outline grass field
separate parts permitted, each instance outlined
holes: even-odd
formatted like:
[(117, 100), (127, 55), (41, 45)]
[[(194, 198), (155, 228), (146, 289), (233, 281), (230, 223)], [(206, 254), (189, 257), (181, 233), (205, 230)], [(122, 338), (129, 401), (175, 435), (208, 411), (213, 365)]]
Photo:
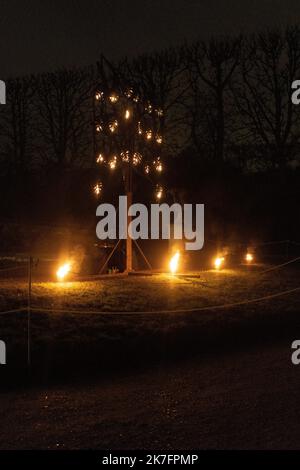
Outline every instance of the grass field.
[[(8, 364), (1, 369), (1, 376), (0, 449), (97, 449), (164, 448), (168, 449), (249, 448), (300, 448), (298, 398), (300, 379), (298, 368), (291, 364), (291, 342), (300, 337), (300, 300), (299, 291), (259, 302), (201, 311), (196, 308), (249, 300), (299, 287), (299, 270), (291, 267), (262, 274), (266, 266), (253, 266), (250, 271), (243, 267), (230, 270), (197, 272), (183, 277), (164, 275), (106, 278), (92, 282), (69, 282), (61, 284), (33, 280), (32, 306), (38, 308), (32, 312), (32, 366), (29, 384), (26, 367), (27, 312), (0, 316), (0, 337), (6, 341)], [(0, 283), (0, 310), (22, 307), (28, 301), (26, 280), (4, 279)], [(94, 311), (117, 312), (140, 312), (133, 315), (97, 315)], [(76, 313), (67, 313), (60, 310), (76, 309)], [(179, 311), (195, 307), (193, 312)], [(160, 310), (179, 310), (166, 313)], [(144, 310), (153, 312), (144, 316)]]
[[(300, 308), (299, 292), (261, 302), (227, 308), (196, 311), (202, 307), (223, 305), (274, 294), (300, 286), (299, 270), (289, 268), (262, 274), (265, 266), (241, 267), (234, 269), (204, 271), (181, 276), (159, 274), (148, 276), (109, 277), (95, 281), (53, 282), (41, 282), (34, 278), (32, 289), (32, 306), (36, 309), (32, 313), (32, 350), (33, 366), (47, 375), (69, 372), (73, 369), (95, 367), (102, 370), (166, 358), (170, 355), (184, 355), (196, 349), (203, 350), (214, 345), (218, 341), (227, 339), (227, 347), (236, 342), (256, 338), (261, 334), (282, 334), (285, 328), (297, 327)], [(26, 311), (0, 316), (1, 338), (6, 341), (11, 370), (26, 366), (27, 319)], [(3, 279), (0, 283), (0, 311), (27, 306), (27, 284), (25, 280)], [(110, 315), (109, 313), (137, 312), (133, 315)], [(197, 309), (193, 312), (181, 312), (182, 309)], [(59, 310), (76, 310), (76, 313), (69, 313)], [(108, 312), (108, 315), (99, 315), (98, 311)], [(152, 313), (143, 314), (144, 310)]]

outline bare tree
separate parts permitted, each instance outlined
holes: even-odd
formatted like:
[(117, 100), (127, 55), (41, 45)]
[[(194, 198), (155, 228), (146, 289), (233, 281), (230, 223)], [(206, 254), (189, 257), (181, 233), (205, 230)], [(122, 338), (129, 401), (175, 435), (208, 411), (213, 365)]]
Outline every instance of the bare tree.
[(219, 163), (223, 163), (226, 158), (226, 150), (228, 146), (232, 124), (232, 107), (230, 89), (230, 83), (237, 68), (240, 60), (242, 40), (241, 36), (235, 38), (227, 37), (217, 39), (213, 38), (209, 42), (199, 41), (189, 46), (184, 46), (183, 53), (189, 75), (189, 85), (190, 91), (186, 102), (187, 116), (191, 131), (191, 137), (193, 144), (199, 151), (203, 151)]
[(164, 152), (170, 155), (176, 154), (183, 145), (184, 141), (183, 126), (181, 126), (183, 119), (180, 104), (186, 90), (187, 84), (184, 80), (185, 65), (180, 60), (180, 56), (179, 51), (174, 48), (170, 48), (161, 52), (142, 55), (131, 61), (125, 61), (122, 67), (124, 73), (132, 83), (134, 83), (140, 88), (143, 95), (148, 97), (149, 101), (153, 103), (154, 108), (161, 110), (163, 114), (161, 120), (161, 130), (165, 145), (163, 146)]
[(300, 27), (289, 27), (283, 32), (276, 30), (262, 33), (248, 39), (244, 49), (239, 86), (235, 87), (234, 93), (236, 100), (236, 105), (240, 113), (241, 122), (243, 123), (241, 133), (244, 139), (253, 150), (253, 155), (260, 158), (260, 162), (267, 167), (270, 163), (273, 168), (284, 168), (289, 160), (293, 158), (299, 142), (299, 112), (291, 102), (291, 85), (294, 80), (299, 77), (300, 69)]
[(91, 150), (92, 135), (91, 126), (92, 118), (91, 114), (92, 78), (92, 73), (91, 69), (78, 69), (74, 70), (62, 70), (52, 73), (44, 74), (37, 77), (36, 84), (38, 96), (36, 109), (37, 111), (38, 129), (40, 141), (40, 153), (43, 162), (50, 163), (61, 169), (76, 164), (83, 164), (87, 155)]
[(34, 94), (33, 81), (30, 76), (25, 78), (10, 79), (6, 81), (7, 89), (7, 101), (6, 105), (1, 107), (0, 122), (0, 154), (2, 162), (2, 169), (6, 174), (15, 175), (19, 175), (21, 179), (29, 173), (33, 162), (34, 144), (33, 119), (33, 98)]

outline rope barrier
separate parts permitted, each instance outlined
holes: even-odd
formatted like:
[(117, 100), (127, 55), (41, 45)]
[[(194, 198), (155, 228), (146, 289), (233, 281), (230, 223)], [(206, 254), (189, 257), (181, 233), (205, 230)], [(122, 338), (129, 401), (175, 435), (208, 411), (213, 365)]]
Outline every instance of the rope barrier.
[(24, 265), (22, 266), (13, 267), (7, 268), (2, 268), (1, 267), (0, 272), (4, 272), (16, 270), (23, 269), (26, 267), (28, 267)]
[(22, 308), (15, 309), (4, 311), (0, 311), (0, 314), (1, 316), (4, 315), (16, 313), (20, 313), (27, 310), (27, 307), (20, 307)]
[(259, 274), (263, 274), (280, 268), (284, 266), (288, 265), (297, 261), (300, 260), (300, 257), (296, 257), (298, 258), (295, 258), (279, 265), (274, 266), (265, 270), (260, 272)]
[(253, 299), (249, 299), (237, 302), (235, 302), (210, 306), (199, 307), (187, 309), (162, 310), (154, 311), (96, 311), (78, 310), (47, 308), (31, 307), (32, 311), (64, 313), (77, 314), (105, 315), (141, 315), (164, 314), (189, 313), (195, 313), (201, 311), (206, 311), (210, 310), (223, 309), (249, 304), (255, 303), (275, 298), (284, 296), (292, 293), (300, 291), (300, 286), (295, 288), (277, 293), (268, 295)]

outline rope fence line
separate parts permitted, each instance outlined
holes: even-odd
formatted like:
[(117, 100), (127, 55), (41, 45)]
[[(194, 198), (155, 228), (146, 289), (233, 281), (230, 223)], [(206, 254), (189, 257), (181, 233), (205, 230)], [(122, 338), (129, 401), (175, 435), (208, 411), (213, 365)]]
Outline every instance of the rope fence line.
[(279, 265), (273, 266), (265, 270), (259, 272), (259, 274), (262, 274), (267, 273), (271, 271), (273, 271), (280, 268), (293, 263), (300, 260), (300, 257), (296, 257), (298, 258), (295, 258)]
[(255, 303), (280, 297), (294, 293), (300, 291), (300, 286), (295, 288), (277, 293), (271, 294), (257, 298), (253, 299), (247, 299), (242, 301), (216, 305), (199, 307), (187, 309), (160, 310), (154, 311), (119, 311), (114, 312), (106, 311), (86, 311), (78, 310), (56, 309), (51, 309), (34, 307), (30, 308), (34, 311), (42, 311), (49, 312), (54, 311), (58, 313), (84, 314), (99, 315), (141, 315), (164, 314), (193, 313), (204, 311), (222, 309)]
[(28, 267), (25, 265), (22, 266), (19, 266), (6, 268), (2, 268), (1, 267), (0, 272), (6, 272), (11, 271), (23, 269)]
[(15, 309), (4, 311), (0, 311), (0, 314), (1, 316), (4, 315), (16, 313), (20, 313), (24, 311), (27, 311), (27, 307), (21, 307), (17, 309)]
[[(145, 315), (191, 313), (196, 313), (196, 312), (213, 310), (222, 309), (255, 303), (281, 297), (300, 291), (300, 286), (298, 287), (277, 293), (267, 295), (252, 299), (248, 299), (236, 302), (234, 302), (209, 306), (197, 307), (186, 309), (179, 309), (140, 311), (98, 311), (74, 309), (63, 309), (51, 308), (35, 307), (31, 306), (30, 310), (34, 312), (47, 312), (45, 313), (54, 312), (59, 313), (80, 314), (101, 315), (105, 315), (109, 316), (114, 315)], [(0, 315), (3, 315), (15, 313), (19, 313), (23, 311), (27, 311), (28, 307), (21, 307), (17, 309), (4, 311), (0, 312)]]

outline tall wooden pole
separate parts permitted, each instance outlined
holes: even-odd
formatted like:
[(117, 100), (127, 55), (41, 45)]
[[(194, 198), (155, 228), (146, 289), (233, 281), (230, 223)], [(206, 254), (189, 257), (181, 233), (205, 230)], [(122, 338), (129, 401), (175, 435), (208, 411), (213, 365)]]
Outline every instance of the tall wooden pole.
[(128, 214), (128, 209), (132, 204), (132, 170), (131, 163), (128, 163), (127, 176), (126, 186), (127, 206), (127, 222), (126, 235), (127, 233), (126, 242), (126, 272), (128, 273), (132, 271), (133, 270), (132, 253), (132, 240), (128, 233), (128, 228), (131, 221), (131, 217)]
[(32, 278), (32, 258), (33, 257), (29, 256), (28, 263), (28, 294), (27, 315), (27, 361), (28, 369), (30, 369), (31, 363), (31, 300)]

